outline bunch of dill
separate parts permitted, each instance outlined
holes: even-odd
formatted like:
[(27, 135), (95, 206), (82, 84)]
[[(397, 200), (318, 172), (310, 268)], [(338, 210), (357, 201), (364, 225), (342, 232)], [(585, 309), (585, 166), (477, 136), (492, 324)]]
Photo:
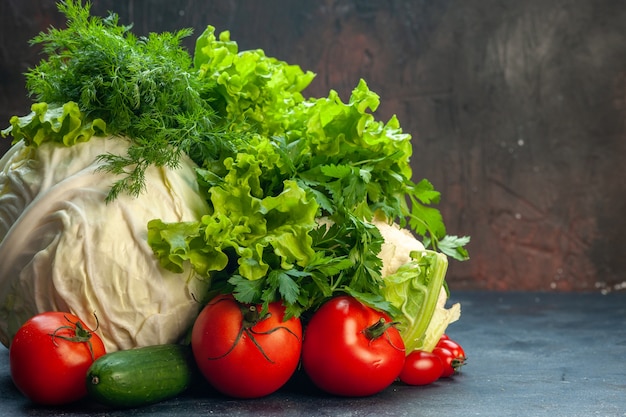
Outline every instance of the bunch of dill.
[(67, 17), (67, 27), (63, 29), (52, 29), (33, 38), (31, 44), (40, 44), (47, 57), (26, 74), (28, 92), (39, 101), (60, 104), (70, 101), (78, 103), (82, 112), (90, 119), (100, 118), (106, 121), (108, 134), (125, 136), (132, 140), (127, 155), (104, 154), (100, 157), (105, 163), (104, 169), (123, 176), (112, 187), (108, 199), (112, 200), (123, 191), (137, 196), (145, 186), (144, 170), (151, 165), (177, 167), (183, 151), (200, 165), (234, 149), (232, 141), (239, 139), (227, 134), (208, 98), (214, 85), (206, 79), (200, 80), (194, 70), (191, 56), (181, 45), (181, 40), (192, 33), (192, 29), (184, 29), (175, 33), (165, 32), (138, 38), (130, 32), (131, 26), (121, 26), (117, 14), (110, 13), (107, 18), (91, 17), (89, 2), (84, 7), (79, 0), (69, 0), (58, 3), (59, 10)]

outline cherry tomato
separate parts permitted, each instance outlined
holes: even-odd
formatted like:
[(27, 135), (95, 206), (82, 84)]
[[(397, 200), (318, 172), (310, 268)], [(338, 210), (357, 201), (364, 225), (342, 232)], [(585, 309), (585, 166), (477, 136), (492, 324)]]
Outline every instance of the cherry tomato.
[(232, 295), (222, 295), (216, 297), (205, 306), (197, 318), (192, 329), (191, 345), (195, 360), (202, 374), (215, 389), (229, 396), (239, 398), (257, 398), (271, 394), (285, 384), (294, 373), (299, 362), (302, 346), (302, 328), (300, 320), (294, 317), (284, 321), (284, 307), (279, 303), (271, 303), (267, 314), (261, 315), (261, 306), (242, 304), (236, 301)]
[(439, 341), (448, 340), (450, 339), (448, 335), (444, 333), (445, 334), (442, 334), (439, 340)]
[(87, 393), (85, 381), (87, 371), (95, 359), (105, 354), (105, 347), (99, 336), (91, 331), (78, 317), (69, 313), (59, 312), (46, 312), (37, 315), (28, 320), (16, 333), (9, 348), (10, 373), (15, 385), (23, 394), (34, 402), (47, 405), (58, 405), (71, 403), (85, 397)]
[(303, 368), (314, 384), (322, 390), (335, 395), (348, 396), (365, 396), (374, 394), (388, 387), (400, 375), (405, 359), (404, 344), (400, 335), (387, 315), (367, 306), (350, 296), (339, 296), (323, 304), (313, 315), (306, 328), (302, 354), (302, 362)]
[(456, 358), (463, 359), (467, 358), (464, 351), (460, 344), (455, 341), (451, 339), (446, 339), (444, 340), (440, 340), (437, 344), (438, 347), (446, 348), (452, 352), (452, 355)]
[(438, 346), (434, 348), (432, 352), (440, 358), (443, 363), (444, 369), (442, 377), (451, 377), (459, 371), (460, 367), (465, 364), (465, 357), (460, 357), (456, 356), (451, 350), (445, 347)]
[(436, 381), (442, 376), (444, 369), (443, 363), (439, 357), (431, 352), (417, 350), (412, 352), (406, 357), (404, 366), (399, 376), (401, 381), (409, 385), (427, 385)]

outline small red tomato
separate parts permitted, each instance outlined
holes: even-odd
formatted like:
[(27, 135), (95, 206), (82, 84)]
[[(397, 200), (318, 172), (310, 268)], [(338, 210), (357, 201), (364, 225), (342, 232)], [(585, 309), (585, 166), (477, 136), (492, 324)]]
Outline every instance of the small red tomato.
[(323, 304), (313, 315), (306, 328), (302, 354), (303, 369), (317, 387), (331, 394), (345, 396), (365, 396), (372, 395), (388, 387), (400, 375), (405, 359), (404, 341), (388, 316), (362, 303), (352, 296), (339, 296)]
[(454, 357), (460, 360), (465, 360), (466, 356), (464, 351), (460, 344), (455, 341), (451, 339), (446, 339), (438, 341), (437, 347), (442, 347), (447, 349), (451, 351)]
[(444, 370), (444, 366), (440, 358), (431, 352), (417, 350), (412, 352), (406, 357), (404, 366), (399, 377), (401, 381), (409, 385), (428, 385), (438, 380), (442, 375)]
[(256, 398), (271, 394), (285, 384), (294, 373), (299, 362), (302, 345), (302, 328), (300, 320), (294, 317), (284, 321), (285, 309), (280, 302), (270, 303), (268, 313), (261, 315), (261, 306), (242, 304), (236, 301), (232, 295), (222, 295), (215, 298), (206, 305), (197, 318), (192, 329), (191, 346), (198, 368), (210, 384), (216, 389), (226, 395), (239, 398)]
[(450, 377), (457, 373), (461, 367), (465, 364), (465, 358), (455, 356), (453, 352), (449, 349), (444, 347), (435, 347), (432, 352), (440, 358), (443, 363), (444, 369), (442, 377)]
[(34, 402), (47, 405), (58, 405), (71, 403), (85, 397), (87, 393), (85, 381), (87, 371), (95, 359), (105, 354), (105, 347), (99, 336), (93, 332), (75, 315), (62, 312), (45, 312), (32, 317), (16, 333), (9, 348), (10, 373), (15, 385), (23, 394)]

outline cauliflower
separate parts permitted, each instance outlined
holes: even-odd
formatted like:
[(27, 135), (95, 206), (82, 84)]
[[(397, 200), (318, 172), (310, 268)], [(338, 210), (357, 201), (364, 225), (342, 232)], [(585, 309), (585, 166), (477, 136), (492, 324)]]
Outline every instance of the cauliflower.
[(47, 142), (34, 149), (18, 142), (0, 160), (0, 341), (7, 347), (18, 328), (31, 316), (44, 311), (67, 311), (79, 316), (93, 329), (97, 325), (108, 352), (146, 345), (170, 343), (180, 339), (192, 324), (201, 305), (196, 301), (206, 290), (209, 283), (197, 277), (189, 266), (181, 275), (161, 268), (146, 240), (148, 220), (156, 218), (171, 222), (198, 220), (207, 210), (206, 202), (199, 194), (192, 161), (182, 158), (179, 170), (152, 167), (146, 171), (146, 191), (138, 197), (123, 195), (107, 204), (105, 198), (115, 178), (112, 174), (99, 170), (98, 156), (106, 153), (125, 154), (130, 141), (117, 137), (102, 138), (94, 137), (87, 142), (68, 147)]
[[(383, 263), (381, 273), (386, 283), (384, 291), (386, 298), (403, 313), (396, 318), (399, 322), (398, 327), (405, 342), (407, 354), (416, 349), (431, 351), (448, 326), (460, 318), (461, 307), (458, 302), (446, 309), (448, 293), (444, 285), (448, 262), (446, 255), (428, 250), (408, 229), (404, 229), (395, 223), (390, 224), (383, 218), (376, 217), (372, 222), (379, 230), (384, 240), (379, 255)], [(424, 268), (420, 262), (421, 259), (429, 259), (430, 268)]]
[(383, 218), (375, 217), (372, 222), (379, 230), (384, 240), (379, 255), (383, 263), (381, 272), (381, 276), (385, 277), (394, 273), (403, 265), (411, 260), (410, 252), (417, 251), (423, 251), (426, 247), (407, 229), (401, 228), (395, 223), (390, 224)]

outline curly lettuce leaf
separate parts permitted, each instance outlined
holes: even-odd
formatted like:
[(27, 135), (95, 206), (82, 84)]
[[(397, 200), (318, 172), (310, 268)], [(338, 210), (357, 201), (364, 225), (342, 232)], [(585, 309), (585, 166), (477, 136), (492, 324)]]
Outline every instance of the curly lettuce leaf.
[(253, 129), (263, 134), (273, 134), (284, 130), (284, 125), (287, 121), (284, 116), (293, 106), (305, 100), (300, 92), (309, 85), (316, 75), (310, 71), (304, 71), (297, 65), (291, 65), (272, 57), (267, 57), (262, 49), (239, 51), (237, 43), (231, 40), (229, 31), (221, 32), (218, 39), (215, 35), (215, 28), (209, 25), (197, 39), (194, 54), (194, 67), (198, 70), (200, 78), (218, 84), (215, 92), (223, 102), (223, 109), (232, 129), (243, 131)]
[(270, 271), (277, 270), (289, 271), (296, 266), (303, 267), (314, 257), (313, 242), (309, 232), (317, 226), (315, 220), (318, 210), (318, 206), (313, 196), (300, 187), (295, 181), (286, 179), (276, 189), (264, 190), (261, 179), (265, 173), (272, 170), (275, 160), (271, 147), (258, 146), (256, 155), (242, 152), (233, 157), (225, 158), (222, 165), (226, 172), (223, 177), (206, 170), (197, 170), (206, 186), (211, 212), (203, 216), (198, 224), (168, 225), (159, 221), (150, 222), (148, 240), (164, 267), (180, 269), (183, 261), (189, 261), (198, 272), (204, 275), (223, 270), (228, 266), (234, 267), (233, 273), (252, 281), (265, 277)]
[(207, 276), (209, 270), (221, 270), (228, 264), (227, 256), (219, 256), (219, 254), (211, 253), (212, 256), (207, 256), (207, 250), (203, 236), (201, 222), (190, 222), (166, 223), (159, 219), (153, 219), (147, 225), (148, 231), (147, 240), (162, 267), (173, 272), (182, 273), (186, 262), (190, 262), (196, 271), (202, 276)]
[(288, 148), (297, 171), (295, 175), (317, 193), (320, 204), (327, 214), (333, 216), (337, 211), (346, 210), (369, 221), (377, 210), (381, 210), (390, 218), (398, 218), (406, 216), (408, 212), (404, 196), (410, 186), (412, 173), (409, 161), (411, 153), (410, 135), (403, 133), (396, 118), (392, 117), (387, 123), (375, 120), (372, 113), (379, 105), (379, 98), (362, 79), (345, 104), (335, 91), (331, 91), (327, 98), (311, 99), (294, 109), (288, 116), (290, 121), (287, 138), (296, 138), (288, 143)]
[(99, 118), (88, 120), (75, 102), (69, 101), (62, 105), (50, 105), (45, 102), (34, 103), (31, 107), (31, 113), (23, 117), (13, 116), (10, 120), (10, 126), (1, 132), (3, 137), (10, 135), (13, 137), (12, 145), (24, 139), (25, 145), (37, 147), (44, 142), (56, 142), (68, 146), (87, 141), (94, 135), (101, 136), (105, 134), (107, 125), (105, 121)]

